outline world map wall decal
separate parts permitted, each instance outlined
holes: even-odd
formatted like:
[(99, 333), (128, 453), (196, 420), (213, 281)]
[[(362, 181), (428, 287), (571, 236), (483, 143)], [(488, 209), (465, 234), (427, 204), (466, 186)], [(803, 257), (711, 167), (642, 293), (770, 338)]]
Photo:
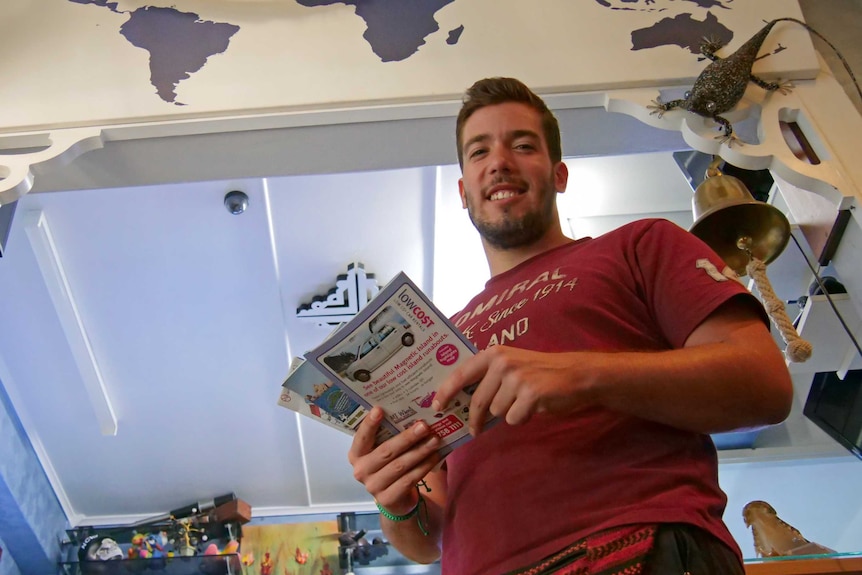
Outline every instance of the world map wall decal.
[[(165, 102), (179, 106), (187, 104), (178, 100), (177, 85), (203, 69), (210, 59), (226, 52), (241, 26), (234, 23), (209, 20), (194, 12), (168, 7), (149, 5), (123, 10), (118, 0), (67, 0), (72, 3), (97, 6), (129, 17), (117, 30), (129, 43), (148, 52), (150, 80), (157, 96)], [(428, 37), (441, 29), (434, 15), (457, 0), (283, 0), (307, 8), (316, 8), (341, 4), (353, 8), (356, 16), (364, 21), (366, 28), (362, 36), (381, 63), (404, 61), (417, 53)], [(733, 37), (733, 32), (722, 24), (714, 13), (708, 12), (702, 21), (688, 13), (657, 19), (652, 26), (631, 29), (631, 51), (675, 45), (697, 54), (700, 40), (704, 37), (714, 37), (727, 44)], [(729, 10), (734, 0), (594, 0), (598, 5), (609, 10), (663, 13), (672, 5), (691, 5), (691, 8)], [(452, 46), (457, 44), (466, 28), (461, 25), (448, 30), (445, 43)]]
[(120, 34), (132, 44), (149, 52), (150, 80), (160, 98), (166, 102), (181, 105), (177, 100), (176, 88), (178, 84), (203, 68), (209, 58), (227, 51), (231, 37), (241, 29), (238, 25), (204, 20), (197, 14), (164, 7), (144, 6), (128, 12), (118, 9), (118, 3), (105, 0), (68, 0), (73, 3), (94, 5), (106, 8), (118, 14), (128, 14), (129, 18), (119, 29)]
[[(176, 88), (178, 84), (203, 68), (211, 57), (222, 54), (228, 49), (232, 37), (240, 30), (240, 26), (231, 23), (206, 20), (194, 12), (184, 12), (172, 7), (143, 6), (133, 10), (120, 10), (118, 1), (102, 0), (67, 0), (73, 3), (99, 6), (118, 14), (128, 14), (129, 18), (118, 31), (127, 41), (149, 52), (150, 81), (163, 101), (177, 105), (186, 105), (177, 100)], [(424, 43), (427, 36), (440, 30), (434, 15), (437, 11), (456, 0), (304, 0), (294, 0), (297, 4), (309, 8), (339, 4), (355, 7), (356, 15), (365, 21), (367, 28), (363, 37), (382, 62), (402, 61), (415, 54)], [(456, 45), (465, 27), (460, 26), (448, 31), (446, 44)]]

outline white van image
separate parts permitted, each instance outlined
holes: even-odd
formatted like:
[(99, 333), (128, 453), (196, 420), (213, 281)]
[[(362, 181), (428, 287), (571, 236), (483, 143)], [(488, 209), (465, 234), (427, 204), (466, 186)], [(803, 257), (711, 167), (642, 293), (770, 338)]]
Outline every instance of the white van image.
[[(398, 314), (393, 312), (388, 307), (369, 325), (373, 326), (373, 331), (357, 348), (355, 354), (356, 359), (345, 369), (346, 376), (354, 381), (365, 382), (371, 380), (371, 373), (379, 367), (403, 347), (414, 345), (415, 336), (409, 331), (410, 327)], [(396, 316), (391, 319), (385, 315)], [(386, 319), (390, 321), (379, 321)]]

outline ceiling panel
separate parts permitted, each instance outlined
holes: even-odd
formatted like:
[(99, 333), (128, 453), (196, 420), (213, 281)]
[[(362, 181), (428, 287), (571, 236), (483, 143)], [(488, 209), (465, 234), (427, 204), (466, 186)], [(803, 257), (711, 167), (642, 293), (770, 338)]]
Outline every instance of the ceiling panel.
[[(295, 318), (296, 307), (327, 291), (353, 260), (363, 262), (381, 285), (402, 268), (421, 285), (430, 279), (431, 234), (434, 212), (434, 168), (310, 177), (290, 177), (34, 194), (22, 198), (17, 213), (43, 210), (118, 421), (117, 436), (101, 436), (97, 421), (22, 226), (26, 218), (19, 217), (10, 240), (11, 253), (0, 262), (0, 308), (6, 328), (0, 336), (0, 351), (8, 364), (16, 407), (42, 453), (63, 502), (74, 516), (95, 519), (147, 516), (181, 505), (188, 500), (234, 491), (257, 509), (307, 509), (329, 505), (347, 506), (367, 503), (368, 495), (353, 479), (345, 456), (350, 439), (323, 426), (303, 424), (301, 436), (296, 416), (275, 403), (292, 353), (299, 354), (322, 341), (330, 330)], [(242, 215), (230, 215), (223, 205), (224, 194), (235, 188), (249, 194), (249, 207)]]

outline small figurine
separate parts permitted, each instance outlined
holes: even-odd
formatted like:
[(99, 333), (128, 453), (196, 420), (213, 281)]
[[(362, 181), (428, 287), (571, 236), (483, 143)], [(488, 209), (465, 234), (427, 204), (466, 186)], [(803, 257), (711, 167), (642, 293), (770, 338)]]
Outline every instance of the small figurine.
[(746, 526), (751, 527), (754, 541), (755, 551), (759, 557), (770, 557), (794, 555), (823, 554), (834, 553), (834, 551), (816, 543), (811, 542), (802, 536), (800, 531), (780, 519), (772, 506), (764, 501), (751, 501), (743, 509), (743, 518)]
[(131, 545), (127, 552), (128, 558), (132, 560), (147, 560), (146, 563), (139, 565), (140, 568), (163, 569), (166, 567), (166, 562), (158, 560), (165, 558), (163, 534), (147, 534), (135, 533), (131, 539)]
[(211, 543), (204, 549), (203, 555), (209, 556), (216, 555), (220, 555), (237, 554), (239, 550), (239, 542), (235, 540), (231, 540), (225, 545), (224, 549), (219, 549), (216, 543)]
[(91, 535), (86, 538), (81, 545), (78, 553), (79, 561), (102, 561), (121, 560), (125, 558), (121, 548), (114, 539), (105, 536), (95, 535)]
[(125, 558), (125, 554), (117, 542), (113, 538), (97, 534), (89, 536), (83, 541), (78, 550), (79, 567), (82, 575), (110, 575), (117, 572), (115, 567), (111, 567), (112, 563), (104, 563), (117, 560), (121, 561)]
[(197, 555), (197, 548), (195, 547), (199, 541), (205, 542), (207, 539), (206, 533), (200, 529), (193, 527), (189, 519), (184, 519), (175, 522), (176, 534), (172, 540), (176, 550), (177, 555), (183, 557), (188, 557)]

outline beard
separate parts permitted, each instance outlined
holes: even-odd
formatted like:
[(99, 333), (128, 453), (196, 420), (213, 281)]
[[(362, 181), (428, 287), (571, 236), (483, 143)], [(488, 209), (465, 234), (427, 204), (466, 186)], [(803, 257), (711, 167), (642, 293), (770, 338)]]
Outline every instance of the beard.
[[(528, 246), (541, 239), (550, 228), (553, 222), (556, 197), (556, 191), (552, 181), (547, 181), (542, 192), (541, 205), (536, 209), (530, 211), (519, 217), (513, 216), (507, 208), (504, 212), (502, 219), (498, 222), (491, 222), (483, 219), (477, 215), (468, 195), (467, 207), (470, 219), (482, 238), (490, 245), (498, 249), (504, 250)], [(505, 181), (496, 181), (491, 185), (496, 185)]]

